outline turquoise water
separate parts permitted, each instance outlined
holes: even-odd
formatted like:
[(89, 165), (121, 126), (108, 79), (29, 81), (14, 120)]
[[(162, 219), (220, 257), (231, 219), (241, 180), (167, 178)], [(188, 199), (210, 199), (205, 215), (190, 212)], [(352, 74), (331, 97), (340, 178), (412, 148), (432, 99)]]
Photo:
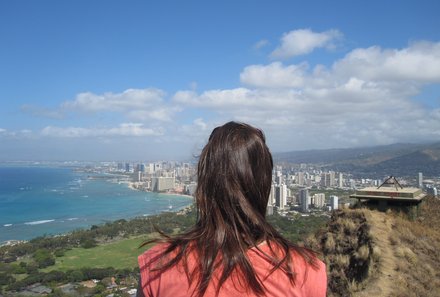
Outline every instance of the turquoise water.
[(0, 167), (0, 243), (10, 240), (27, 240), (39, 236), (65, 233), (80, 228), (87, 228), (93, 225), (124, 218), (125, 219), (168, 211), (171, 205), (172, 210), (178, 210), (192, 203), (192, 199), (188, 197), (137, 191), (131, 189), (125, 184), (119, 183), (113, 175), (103, 179), (90, 179), (88, 173), (75, 172), (68, 168), (30, 167)]

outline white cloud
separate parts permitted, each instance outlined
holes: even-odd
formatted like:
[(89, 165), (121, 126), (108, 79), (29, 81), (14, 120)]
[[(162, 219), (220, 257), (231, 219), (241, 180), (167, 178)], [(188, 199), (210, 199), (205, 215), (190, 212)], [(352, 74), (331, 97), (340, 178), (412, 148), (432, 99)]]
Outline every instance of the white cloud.
[(89, 92), (78, 94), (74, 101), (68, 101), (63, 104), (63, 108), (69, 110), (76, 110), (88, 112), (115, 111), (124, 111), (136, 109), (143, 109), (148, 108), (163, 102), (164, 92), (158, 89), (128, 89), (121, 93), (106, 93), (99, 95)]
[[(190, 108), (195, 107), (207, 110), (216, 114), (215, 121), (221, 123), (232, 119), (251, 123), (264, 129), (275, 150), (387, 144), (402, 141), (412, 142), (421, 140), (438, 139), (440, 132), (440, 109), (430, 110), (417, 103), (414, 97), (420, 94), (425, 85), (440, 82), (440, 43), (419, 42), (411, 44), (405, 49), (381, 49), (377, 47), (355, 49), (328, 68), (319, 64), (310, 70), (302, 64), (296, 65), (284, 65), (278, 62), (267, 65), (251, 65), (245, 68), (241, 74), (241, 81), (253, 88), (241, 88), (205, 91), (199, 94), (192, 91), (180, 91), (174, 97), (174, 102)], [(212, 121), (207, 121), (207, 127), (213, 127)]]
[(269, 45), (269, 41), (264, 39), (265, 40), (261, 40), (254, 44), (254, 49), (258, 50), (268, 45)]
[(241, 82), (247, 85), (266, 88), (282, 88), (289, 87), (293, 88), (302, 87), (304, 83), (304, 72), (307, 68), (307, 64), (283, 66), (281, 62), (275, 62), (268, 65), (252, 65), (245, 67), (245, 68), (240, 75)]
[(281, 45), (274, 50), (271, 54), (271, 58), (279, 58), (283, 59), (288, 58), (295, 56), (307, 54), (311, 52), (316, 48), (326, 47), (329, 48), (334, 47), (333, 41), (340, 39), (342, 35), (339, 31), (335, 30), (331, 30), (320, 33), (313, 32), (309, 29), (300, 29), (298, 30), (294, 30), (284, 34), (281, 39)]
[(70, 101), (66, 101), (61, 105), (60, 110), (64, 112), (72, 112), (91, 113), (93, 114), (109, 112), (118, 113), (124, 117), (131, 121), (138, 121), (146, 123), (171, 121), (174, 115), (182, 109), (176, 106), (170, 106), (165, 99), (165, 92), (159, 89), (150, 88), (148, 89), (128, 89), (120, 93), (110, 93), (96, 94), (88, 92), (78, 94), (74, 100)]
[(146, 128), (140, 123), (121, 123), (118, 127), (104, 128), (93, 128), (71, 127), (58, 127), (48, 126), (42, 129), (41, 135), (51, 137), (71, 138), (88, 137), (93, 137), (130, 136), (134, 137), (153, 136), (163, 135), (163, 129), (161, 128), (151, 129), (153, 128)]
[(173, 99), (175, 103), (196, 107), (203, 107), (213, 109), (217, 111), (226, 111), (224, 110), (234, 111), (252, 109), (261, 109), (265, 110), (268, 106), (270, 109), (279, 108), (283, 108), (287, 105), (290, 107), (298, 101), (299, 95), (295, 91), (283, 89), (279, 90), (275, 89), (268, 90), (264, 89), (257, 89), (253, 90), (245, 88), (235, 88), (237, 89), (221, 90), (212, 90), (201, 93), (200, 95), (194, 92), (188, 91), (180, 91), (176, 93)]
[(207, 129), (207, 124), (202, 120), (204, 119), (198, 118), (194, 120), (194, 125), (196, 126), (203, 131), (206, 131)]
[(168, 122), (172, 121), (173, 116), (178, 112), (182, 110), (179, 106), (156, 106), (149, 109), (141, 110), (132, 110), (127, 112), (127, 117), (132, 120), (139, 121), (145, 121), (146, 119), (159, 121), (162, 122)]
[[(74, 100), (66, 101), (58, 110), (64, 112), (90, 114), (111, 113), (109, 117), (101, 117), (106, 121), (122, 117), (127, 123), (116, 126), (100, 124), (94, 127), (69, 127), (47, 126), (38, 133), (34, 126), (32, 131), (11, 132), (0, 128), (0, 135), (37, 135), (62, 139), (71, 138), (76, 142), (80, 138), (101, 138), (113, 140), (122, 136), (133, 137), (139, 140), (148, 136), (148, 141), (180, 149), (197, 141), (197, 148), (202, 147), (211, 130), (227, 121), (234, 120), (247, 122), (264, 129), (273, 152), (300, 149), (386, 144), (397, 142), (428, 140), (439, 140), (440, 133), (440, 108), (426, 108), (416, 101), (425, 86), (440, 83), (440, 43), (426, 42), (415, 42), (402, 49), (384, 49), (376, 46), (353, 49), (330, 66), (312, 65), (307, 62), (292, 64), (275, 62), (264, 65), (250, 65), (244, 68), (239, 77), (244, 87), (198, 91), (195, 84), (168, 97), (163, 90), (155, 89), (130, 89), (120, 93), (81, 93)], [(307, 53), (318, 47), (329, 47), (341, 34), (335, 30), (318, 33), (307, 30), (297, 30), (286, 34), (281, 45), (276, 51), (276, 55), (283, 57)], [(48, 110), (27, 108), (43, 114)], [(159, 128), (166, 124), (167, 129)]]
[(377, 81), (381, 80), (392, 81), (413, 81), (419, 83), (440, 82), (440, 43), (424, 42), (417, 42), (412, 44), (408, 47), (400, 50), (394, 49), (382, 49), (378, 46), (356, 49), (351, 52), (343, 59), (336, 62), (333, 66), (333, 70), (336, 75), (343, 76), (353, 76), (364, 79)]

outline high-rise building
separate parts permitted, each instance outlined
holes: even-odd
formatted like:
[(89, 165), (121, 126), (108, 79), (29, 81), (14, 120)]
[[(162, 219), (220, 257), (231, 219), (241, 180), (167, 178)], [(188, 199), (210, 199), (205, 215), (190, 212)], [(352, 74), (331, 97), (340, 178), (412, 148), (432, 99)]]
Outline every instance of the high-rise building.
[(336, 186), (335, 173), (334, 171), (329, 171), (329, 183), (330, 187), (332, 187)]
[(276, 200), (275, 197), (275, 185), (272, 183), (270, 192), (268, 201), (268, 205), (272, 205), (271, 206), (275, 205)]
[(309, 193), (308, 189), (301, 189), (299, 192), (299, 198), (301, 206), (301, 211), (304, 212), (308, 212), (309, 209), (310, 199)]
[(325, 205), (325, 194), (323, 193), (317, 193), (312, 196), (312, 203), (315, 207), (320, 208), (324, 207)]
[(304, 185), (304, 173), (302, 172), (298, 172), (297, 175), (297, 184), (301, 186)]
[(417, 178), (417, 187), (419, 188), (423, 188), (423, 173), (421, 172), (419, 172)]
[(327, 173), (322, 173), (321, 176), (321, 180), (320, 182), (321, 186), (326, 187), (330, 186), (330, 175)]
[(338, 196), (332, 195), (330, 197), (330, 206), (332, 210), (337, 210), (338, 208)]
[(161, 176), (155, 176), (157, 177), (152, 177), (151, 182), (151, 187), (152, 191), (157, 192), (161, 192), (166, 191), (172, 189), (174, 189), (175, 185), (175, 180), (174, 176), (169, 177)]
[(338, 179), (338, 184), (339, 188), (343, 188), (343, 175), (340, 171)]
[(275, 192), (276, 206), (277, 206), (279, 210), (284, 210), (286, 205), (287, 205), (287, 186), (284, 184), (280, 184), (282, 185), (277, 185), (275, 188)]

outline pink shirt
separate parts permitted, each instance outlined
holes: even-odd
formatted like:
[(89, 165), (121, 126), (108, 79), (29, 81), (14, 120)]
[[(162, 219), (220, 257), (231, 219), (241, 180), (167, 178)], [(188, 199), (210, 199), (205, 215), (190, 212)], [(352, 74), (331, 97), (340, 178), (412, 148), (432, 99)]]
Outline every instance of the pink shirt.
[[(326, 297), (327, 279), (325, 265), (322, 261), (318, 260), (318, 268), (316, 270), (309, 265), (298, 255), (292, 252), (292, 258), (294, 270), (296, 272), (295, 287), (291, 284), (286, 274), (280, 269), (276, 270), (267, 278), (263, 282), (266, 289), (266, 296), (285, 296), (300, 297), (304, 296), (313, 297)], [(185, 272), (179, 264), (161, 274), (158, 278), (150, 282), (150, 277), (156, 272), (151, 272), (147, 265), (150, 259), (164, 250), (165, 244), (159, 244), (139, 256), (138, 260), (140, 268), (143, 293), (147, 297), (179, 297), (190, 296), (194, 290), (195, 280), (190, 288)], [(260, 279), (264, 279), (273, 266), (254, 249), (248, 250), (248, 256), (256, 272)], [(234, 281), (230, 278), (222, 285), (218, 297), (235, 297), (256, 296), (251, 292), (247, 292), (242, 289), (237, 289), (234, 285)], [(210, 283), (204, 296), (215, 296), (215, 285)], [(269, 247), (265, 244), (261, 244), (259, 249), (270, 255)], [(189, 266), (194, 263), (194, 259), (188, 259)], [(213, 276), (213, 282), (217, 279)]]

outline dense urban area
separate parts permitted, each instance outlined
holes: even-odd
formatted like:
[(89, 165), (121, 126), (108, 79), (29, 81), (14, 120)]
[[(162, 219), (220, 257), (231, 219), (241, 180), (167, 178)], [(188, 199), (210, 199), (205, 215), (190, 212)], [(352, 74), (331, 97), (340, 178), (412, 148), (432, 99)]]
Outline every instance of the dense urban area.
[[(379, 176), (375, 179), (369, 178), (354, 178), (352, 173), (348, 172), (324, 171), (318, 165), (304, 164), (279, 164), (274, 166), (271, 191), (268, 206), (268, 215), (272, 215), (275, 211), (282, 215), (300, 213), (304, 215), (329, 211), (348, 206), (356, 201), (348, 197), (358, 189), (370, 186), (378, 187), (390, 176)], [(116, 162), (102, 163), (98, 165), (90, 165), (80, 168), (95, 174), (115, 174), (119, 176), (118, 182), (126, 182), (130, 187), (143, 191), (149, 191), (165, 193), (173, 193), (192, 196), (197, 186), (195, 165), (191, 163), (162, 161), (160, 162), (144, 163)], [(419, 172), (416, 176), (397, 177), (401, 186), (411, 186), (423, 189), (429, 194), (437, 196), (437, 189), (440, 185), (440, 179), (431, 177), (423, 179), (423, 172)]]

